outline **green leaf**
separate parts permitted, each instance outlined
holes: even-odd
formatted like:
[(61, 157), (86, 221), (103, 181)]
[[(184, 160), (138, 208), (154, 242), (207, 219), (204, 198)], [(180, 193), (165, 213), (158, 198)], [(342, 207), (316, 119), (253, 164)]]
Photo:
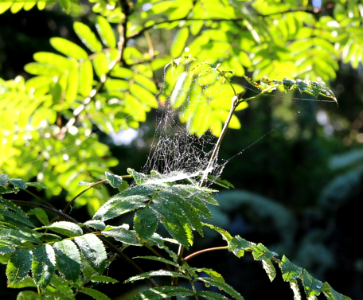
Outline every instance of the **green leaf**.
[(48, 215), (47, 215), (43, 209), (39, 208), (34, 208), (27, 212), (28, 215), (35, 215), (38, 219), (43, 225), (48, 225), (49, 223)]
[(73, 104), (77, 97), (78, 85), (78, 68), (73, 68), (69, 73), (67, 79), (67, 87), (65, 97), (66, 101)]
[(309, 298), (315, 296), (319, 296), (321, 292), (322, 286), (323, 288), (323, 283), (320, 281), (314, 278), (305, 270), (304, 271), (302, 281), (307, 298)]
[(22, 248), (18, 248), (12, 255), (9, 261), (7, 267), (6, 272), (7, 278), (8, 276), (9, 285), (14, 284), (20, 282), (27, 276), (31, 266), (31, 259), (32, 261), (31, 251), (28, 249)]
[(137, 238), (136, 232), (128, 230), (124, 230), (126, 229), (122, 227), (120, 228), (115, 228), (111, 230), (102, 231), (101, 233), (105, 236), (108, 236), (113, 238), (116, 240), (125, 244), (137, 246), (142, 246), (142, 245), (139, 241), (138, 236)]
[(302, 273), (302, 268), (297, 266), (289, 261), (285, 255), (284, 255), (280, 264), (280, 269), (281, 267), (282, 274), (284, 281), (288, 281), (295, 280), (298, 278), (299, 278)]
[[(74, 300), (75, 298), (73, 292), (66, 279), (59, 276), (55, 274), (52, 279), (51, 281), (51, 285), (56, 289), (57, 293), (57, 298), (62, 299), (69, 299)], [(61, 296), (59, 296), (58, 292), (59, 294), (60, 292)]]
[(28, 220), (21, 216), (17, 214), (15, 214), (9, 211), (4, 210), (3, 212), (2, 210), (2, 215), (27, 225), (31, 227), (34, 227), (34, 225)]
[(148, 177), (144, 174), (137, 172), (134, 170), (130, 168), (127, 169), (128, 174), (132, 175), (137, 185), (141, 185), (141, 184), (146, 182), (148, 179)]
[(59, 222), (55, 222), (49, 225), (41, 227), (42, 228), (37, 228), (37, 230), (42, 229), (49, 229), (52, 231), (71, 237), (78, 236), (83, 234), (81, 227), (74, 223), (65, 221), (61, 221)]
[(260, 242), (258, 245), (254, 245), (253, 247), (253, 251), (252, 253), (255, 260), (260, 260), (269, 259), (273, 257), (273, 256), (277, 256), (277, 253), (270, 251), (262, 244)]
[(97, 230), (101, 231), (105, 229), (106, 227), (105, 223), (101, 221), (95, 220), (90, 220), (86, 222), (83, 224), (94, 228)]
[(164, 276), (171, 277), (176, 278), (174, 277), (184, 278), (189, 280), (189, 277), (181, 273), (177, 272), (170, 271), (164, 270), (156, 270), (158, 271), (153, 271), (147, 272), (134, 276), (131, 277), (124, 282), (125, 283), (133, 282), (139, 280), (143, 280), (147, 278), (153, 277), (157, 277)]
[(70, 12), (71, 8), (71, 1), (69, 0), (59, 0), (60, 5), (64, 11), (68, 14)]
[(97, 16), (96, 23), (96, 28), (102, 40), (102, 41), (107, 47), (114, 48), (116, 47), (116, 41), (115, 36), (111, 27), (109, 23), (105, 18), (101, 16)]
[(93, 217), (93, 219), (103, 221), (111, 219), (139, 208), (146, 206), (146, 203), (149, 199), (143, 196), (137, 196), (139, 195), (124, 197), (120, 197), (120, 194), (116, 195), (103, 205), (100, 208)]
[(99, 275), (94, 275), (89, 279), (93, 282), (111, 283), (119, 283), (119, 281), (113, 278), (107, 276)]
[(34, 281), (32, 277), (26, 276), (21, 282), (7, 286), (10, 288), (17, 288), (15, 289), (31, 287), (36, 288), (37, 286)]
[(329, 283), (326, 282), (323, 284), (322, 291), (328, 300), (344, 300), (351, 299), (339, 293), (332, 288), (329, 284)]
[(75, 61), (54, 53), (48, 52), (38, 52), (33, 55), (35, 60), (40, 63), (42, 64), (54, 66), (57, 69), (64, 72), (76, 67)]
[(51, 76), (57, 77), (61, 75), (62, 71), (57, 68), (53, 66), (39, 63), (29, 63), (24, 66), (24, 70), (30, 74), (34, 75), (38, 75)]
[(14, 186), (19, 188), (22, 189), (27, 189), (27, 185), (25, 181), (21, 179), (9, 179), (9, 182), (14, 185)]
[(16, 205), (10, 201), (2, 198), (0, 198), (0, 205), (2, 205), (8, 208), (9, 209), (25, 218), (28, 218), (28, 216), (22, 209), (22, 208)]
[(154, 212), (149, 208), (144, 208), (137, 211), (134, 216), (134, 228), (140, 240), (147, 240), (153, 235), (157, 228), (158, 222), (157, 218)]
[(202, 291), (195, 294), (198, 296), (204, 297), (204, 298), (212, 300), (226, 300), (230, 299), (218, 293), (207, 291)]
[(156, 99), (155, 95), (154, 95), (144, 88), (137, 84), (132, 84), (130, 87), (130, 93), (135, 97), (142, 103), (144, 103), (148, 105), (149, 107), (154, 108), (158, 108), (158, 102)]
[(101, 52), (102, 50), (102, 46), (100, 42), (98, 40), (95, 35), (88, 26), (80, 22), (76, 22), (72, 25), (77, 35), (84, 44), (93, 52)]
[(138, 293), (137, 295), (130, 299), (131, 300), (156, 300), (164, 298), (167, 298), (175, 296), (180, 296), (184, 298), (186, 296), (192, 296), (195, 294), (190, 290), (182, 287), (166, 286), (160, 286), (162, 287), (149, 288), (151, 289)]
[(112, 174), (108, 172), (105, 172), (105, 175), (107, 180), (112, 187), (117, 188), (122, 184), (122, 177), (117, 175)]
[(222, 275), (215, 271), (211, 269), (205, 268), (192, 268), (192, 270), (194, 270), (198, 272), (203, 272), (209, 275), (209, 276), (218, 280), (220, 280), (224, 282), (224, 277), (223, 279)]
[(80, 292), (85, 294), (93, 298), (93, 299), (100, 300), (111, 300), (108, 296), (103, 293), (99, 291), (94, 289), (84, 287), (79, 290)]
[(166, 264), (168, 264), (177, 268), (180, 268), (180, 265), (174, 262), (164, 258), (155, 256), (136, 256), (138, 257), (133, 257), (133, 259), (145, 259), (157, 261), (162, 262)]
[(68, 240), (63, 240), (55, 243), (53, 247), (55, 251), (56, 257), (57, 267), (60, 272), (64, 275), (67, 280), (76, 281), (80, 274), (80, 270), (81, 258), (78, 250), (76, 246), (72, 241)]
[(265, 259), (263, 260), (262, 261), (263, 267), (271, 282), (273, 281), (276, 276), (276, 270), (271, 260), (269, 259)]
[(238, 258), (242, 257), (244, 254), (244, 250), (247, 249), (253, 249), (251, 248), (255, 245), (244, 239), (239, 236), (235, 236), (229, 241), (228, 250), (233, 252)]
[(54, 273), (55, 269), (56, 260), (55, 259), (55, 253), (52, 247), (47, 244), (45, 244), (38, 247), (33, 250), (32, 273), (36, 282), (39, 287), (45, 287), (49, 285)]
[(5, 187), (6, 183), (10, 180), (9, 179), (7, 174), (0, 174), (0, 186), (1, 186)]
[(223, 239), (227, 241), (229, 243), (231, 242), (232, 238), (232, 237), (229, 233), (229, 232), (225, 230), (211, 224), (203, 223), (203, 226), (206, 226), (213, 230), (214, 230), (221, 234)]
[(93, 234), (85, 234), (85, 235), (78, 237), (75, 238), (75, 241), (82, 253), (85, 258), (88, 262), (95, 270), (100, 271), (100, 269), (107, 258), (107, 256), (104, 245), (103, 244), (99, 238), (98, 238)]
[(27, 290), (23, 291), (21, 291), (17, 296), (16, 300), (40, 300), (42, 299), (41, 295), (33, 291)]
[(32, 234), (28, 232), (22, 231), (17, 228), (16, 230), (14, 229), (1, 230), (0, 233), (0, 238), (4, 241), (10, 241), (16, 245), (22, 246), (24, 242), (29, 242), (39, 244), (42, 242)]
[(38, 182), (26, 182), (27, 186), (36, 187), (44, 189), (46, 189), (48, 188), (44, 185)]
[(183, 27), (185, 28), (181, 28), (177, 33), (172, 43), (170, 50), (171, 56), (175, 58), (181, 55), (185, 47), (185, 45), (189, 35), (189, 31), (188, 27)]
[(78, 89), (79, 93), (83, 96), (88, 96), (90, 93), (92, 89), (93, 75), (93, 70), (91, 61), (87, 60), (83, 61), (85, 62), (82, 62), (79, 68), (79, 74)]
[(94, 67), (97, 75), (100, 79), (106, 74), (107, 74), (109, 70), (107, 57), (106, 57), (105, 53), (98, 53), (97, 56), (94, 57), (93, 62)]
[(16, 248), (14, 244), (13, 244), (9, 241), (0, 241), (0, 255), (10, 254), (11, 253), (15, 252)]
[(15, 188), (4, 187), (0, 187), (0, 195), (3, 194), (15, 193), (15, 194), (19, 192), (20, 191), (19, 188), (15, 187)]
[(235, 290), (229, 285), (223, 281), (220, 280), (220, 279), (204, 277), (198, 277), (198, 281), (204, 282), (206, 286), (212, 285), (215, 286), (221, 290), (225, 291), (225, 292), (233, 297), (238, 300), (243, 300), (244, 298)]
[(74, 43), (66, 39), (57, 37), (54, 37), (50, 39), (50, 41), (51, 45), (58, 51), (67, 56), (70, 57), (74, 58), (78, 60), (84, 60), (88, 59), (88, 57), (87, 52), (80, 47)]

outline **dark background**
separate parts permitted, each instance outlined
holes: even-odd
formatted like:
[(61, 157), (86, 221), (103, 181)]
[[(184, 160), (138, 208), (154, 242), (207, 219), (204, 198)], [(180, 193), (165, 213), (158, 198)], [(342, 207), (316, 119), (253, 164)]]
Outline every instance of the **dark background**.
[[(331, 168), (332, 159), (338, 155), (352, 156), (353, 151), (363, 151), (363, 121), (362, 64), (356, 69), (341, 64), (336, 80), (330, 83), (338, 98), (339, 109), (333, 103), (302, 101), (294, 97), (287, 105), (282, 101), (298, 95), (284, 95), (278, 92), (270, 97), (265, 97), (251, 103), (249, 108), (237, 113), (243, 129), (228, 131), (220, 152), (220, 158), (228, 159), (244, 149), (246, 150), (226, 165), (222, 177), (234, 184), (236, 190), (222, 191), (216, 196), (222, 207), (214, 210), (215, 224), (256, 243), (260, 242), (281, 255), (285, 254), (292, 261), (323, 281), (328, 281), (334, 289), (357, 300), (363, 299), (363, 255), (359, 245), (361, 237), (362, 219), (360, 205), (363, 198), (362, 177), (363, 160), (357, 160), (352, 164), (339, 169)], [(72, 27), (73, 18), (57, 9), (41, 11), (33, 9), (29, 12), (21, 11), (14, 15), (9, 12), (0, 15), (0, 78), (11, 79), (19, 74), (28, 77), (22, 69), (25, 64), (32, 61), (32, 54), (38, 51), (53, 51), (49, 43), (49, 37), (62, 36), (77, 42)], [(220, 251), (200, 255), (191, 262), (196, 266), (213, 268), (224, 276), (227, 282), (237, 289), (247, 300), (268, 298), (277, 299), (292, 299), (292, 294), (287, 283), (282, 282), (281, 276), (277, 276), (274, 282), (270, 283), (259, 262), (254, 261), (249, 254), (240, 259), (227, 252)], [(115, 157), (121, 162), (113, 171), (117, 174), (125, 174), (128, 166), (140, 171), (145, 162), (155, 126), (155, 112), (148, 114), (148, 121), (141, 126), (143, 133), (129, 145), (115, 145), (110, 138), (99, 136), (103, 141), (109, 144)], [(120, 285), (97, 286), (112, 299), (127, 299), (135, 285)], [(116, 278), (121, 282), (135, 273), (123, 263), (117, 260), (108, 271), (108, 275)], [(196, 236), (195, 249), (225, 245), (221, 238), (205, 230), (206, 239)], [(15, 299), (18, 290), (6, 289), (5, 267), (1, 265), (0, 290), (0, 299)], [(317, 121), (317, 112), (326, 113), (329, 120), (324, 126)], [(129, 248), (124, 252), (130, 256), (147, 253), (141, 249)], [(72, 211), (73, 216), (80, 220), (87, 219), (85, 210)], [(157, 264), (150, 263), (142, 266), (145, 270), (158, 268)], [(89, 24), (88, 14), (75, 18)], [(235, 81), (247, 84), (236, 77)], [(65, 201), (60, 196), (56, 201)], [(140, 147), (140, 139), (145, 143)], [(280, 109), (285, 106), (286, 112)]]

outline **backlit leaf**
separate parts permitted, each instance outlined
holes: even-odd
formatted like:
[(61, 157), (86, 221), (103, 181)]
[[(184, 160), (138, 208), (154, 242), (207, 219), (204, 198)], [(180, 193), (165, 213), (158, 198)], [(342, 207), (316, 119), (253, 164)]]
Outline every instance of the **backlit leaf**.
[(31, 251), (28, 249), (22, 248), (18, 248), (12, 255), (7, 265), (6, 274), (10, 285), (13, 284), (20, 282), (27, 276), (31, 266), (32, 258)]
[(280, 269), (281, 267), (282, 274), (284, 281), (288, 281), (295, 280), (301, 276), (303, 270), (299, 267), (289, 261), (286, 256), (283, 256), (282, 260), (280, 264)]
[(102, 50), (102, 46), (100, 42), (98, 40), (96, 36), (91, 30), (88, 26), (80, 22), (76, 22), (72, 25), (76, 33), (82, 42), (93, 52), (101, 52)]
[(172, 43), (170, 52), (172, 57), (176, 58), (176, 57), (180, 56), (183, 51), (184, 48), (189, 35), (189, 31), (188, 27), (182, 27), (177, 33)]
[(45, 287), (49, 285), (54, 273), (55, 269), (56, 260), (55, 259), (55, 254), (53, 248), (49, 245), (45, 244), (38, 247), (33, 250), (32, 273), (35, 280), (37, 284), (41, 287)]
[(63, 38), (58, 37), (54, 37), (50, 39), (50, 41), (51, 45), (58, 51), (67, 56), (74, 58), (78, 60), (86, 60), (88, 57), (88, 53), (76, 44)]
[(102, 40), (102, 41), (107, 47), (114, 48), (116, 47), (116, 41), (115, 36), (109, 23), (105, 18), (101, 16), (97, 16), (96, 28)]
[(112, 187), (117, 188), (122, 184), (122, 177), (114, 174), (108, 173), (110, 172), (105, 172), (105, 175), (107, 180), (110, 184)]
[(58, 221), (60, 222), (55, 222), (49, 225), (41, 227), (43, 228), (41, 229), (49, 229), (55, 232), (71, 237), (72, 237), (84, 234), (83, 233), (82, 229), (76, 224), (71, 222), (63, 221)]

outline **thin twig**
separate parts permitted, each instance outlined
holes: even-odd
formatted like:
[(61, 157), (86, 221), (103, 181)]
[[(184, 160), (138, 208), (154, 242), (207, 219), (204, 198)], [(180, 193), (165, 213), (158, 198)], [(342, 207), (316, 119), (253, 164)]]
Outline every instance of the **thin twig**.
[(26, 189), (24, 191), (31, 195), (45, 204), (48, 205), (53, 208), (56, 209), (56, 207), (46, 200), (40, 197)]
[(228, 246), (219, 246), (221, 247), (217, 247), (209, 248), (195, 252), (189, 255), (183, 259), (183, 262), (185, 262), (194, 257), (200, 254), (213, 251), (222, 250), (228, 250)]

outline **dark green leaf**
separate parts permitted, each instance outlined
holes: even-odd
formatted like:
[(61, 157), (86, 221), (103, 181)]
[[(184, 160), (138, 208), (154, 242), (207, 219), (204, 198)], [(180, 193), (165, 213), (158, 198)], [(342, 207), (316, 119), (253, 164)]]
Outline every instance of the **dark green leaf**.
[(144, 208), (137, 211), (134, 216), (134, 228), (140, 240), (148, 240), (153, 234), (156, 230), (157, 229), (158, 221), (156, 216), (154, 212), (149, 208)]
[(107, 276), (99, 275), (94, 275), (89, 279), (93, 282), (111, 283), (118, 283), (119, 281), (113, 278)]
[(284, 255), (280, 264), (280, 269), (281, 267), (282, 274), (284, 281), (288, 281), (295, 280), (300, 277), (300, 276), (302, 273), (302, 268), (297, 266), (289, 261), (285, 255)]
[(48, 225), (49, 223), (48, 215), (47, 215), (43, 209), (39, 208), (35, 208), (28, 211), (27, 215), (35, 215), (38, 219), (43, 225)]
[(148, 180), (148, 178), (145, 174), (139, 173), (134, 170), (130, 168), (127, 169), (128, 174), (132, 175), (137, 185), (140, 185), (144, 183)]
[(28, 220), (21, 216), (17, 214), (15, 214), (9, 211), (4, 210), (3, 212), (2, 210), (2, 215), (27, 225), (31, 227), (34, 227), (34, 225)]
[(314, 278), (305, 270), (304, 271), (302, 281), (307, 298), (309, 298), (313, 296), (319, 296), (321, 292), (322, 286), (323, 288), (323, 283), (320, 281)]
[(10, 201), (2, 198), (0, 198), (0, 205), (2, 205), (25, 218), (28, 218), (28, 216), (22, 209), (22, 208), (16, 205)]
[(41, 189), (46, 189), (48, 188), (44, 185), (38, 182), (27, 182), (27, 184), (26, 182), (27, 186), (36, 187), (43, 188)]
[(96, 28), (102, 40), (102, 41), (107, 47), (114, 48), (116, 47), (116, 41), (115, 36), (110, 25), (107, 20), (103, 17), (101, 16), (97, 16), (97, 19)]
[(93, 52), (101, 52), (102, 50), (102, 46), (100, 42), (97, 39), (95, 35), (88, 26), (80, 22), (76, 22), (72, 25), (76, 33), (82, 42)]
[(162, 262), (166, 264), (168, 264), (177, 268), (180, 268), (180, 265), (174, 262), (164, 258), (155, 256), (136, 256), (138, 257), (133, 257), (133, 259), (137, 259), (137, 258), (141, 259), (145, 259), (157, 261)]
[(110, 298), (103, 293), (99, 291), (94, 289), (88, 288), (83, 287), (83, 288), (79, 290), (82, 293), (86, 294), (94, 299), (99, 300), (111, 300)]
[(147, 272), (131, 277), (124, 282), (125, 283), (133, 282), (139, 280), (143, 280), (147, 278), (154, 277), (166, 276), (171, 277), (177, 277), (184, 278), (189, 280), (189, 277), (181, 273), (177, 272), (170, 271), (164, 270), (156, 270), (158, 271), (153, 271)]
[(75, 241), (81, 251), (83, 255), (87, 261), (94, 269), (99, 271), (103, 264), (107, 258), (107, 255), (103, 244), (99, 238), (98, 238), (93, 234), (85, 234), (85, 235), (78, 237), (75, 238)]
[(122, 177), (117, 175), (112, 174), (108, 172), (105, 172), (105, 175), (107, 180), (110, 184), (112, 187), (117, 188), (121, 185), (122, 181)]
[(37, 284), (41, 287), (45, 287), (49, 285), (54, 273), (55, 269), (56, 260), (55, 259), (55, 254), (53, 248), (49, 245), (45, 244), (38, 247), (33, 250), (32, 273)]
[(0, 232), (0, 236), (3, 241), (7, 240), (11, 241), (15, 244), (20, 246), (25, 242), (37, 243), (41, 244), (41, 241), (32, 234), (31, 233), (22, 231), (17, 228), (16, 230), (14, 229), (1, 230)]
[(83, 234), (81, 227), (74, 223), (65, 221), (61, 221), (59, 222), (55, 222), (49, 225), (37, 229), (49, 229), (55, 232), (71, 237), (78, 236)]
[(76, 281), (80, 274), (80, 270), (81, 258), (78, 250), (76, 246), (72, 241), (68, 240), (63, 240), (63, 241), (55, 243), (53, 247), (55, 251), (56, 257), (57, 267), (60, 272), (64, 275), (67, 280)]
[(210, 224), (204, 223), (203, 224), (203, 225), (208, 227), (211, 228), (211, 229), (216, 231), (221, 234), (223, 239), (227, 241), (229, 244), (232, 240), (232, 236), (229, 233), (229, 232), (216, 226)]
[(149, 288), (151, 289), (141, 292), (131, 299), (129, 300), (154, 300), (176, 296), (179, 296), (183, 297), (188, 296), (192, 296), (195, 294), (190, 290), (182, 287), (166, 286), (160, 286), (162, 287)]
[(346, 300), (350, 299), (350, 298), (343, 295), (334, 290), (329, 284), (330, 283), (325, 282), (322, 287), (322, 291), (328, 300)]
[(244, 239), (239, 236), (235, 236), (229, 241), (229, 245), (228, 250), (233, 252), (236, 256), (240, 258), (241, 257), (244, 255), (244, 250), (247, 249), (253, 249), (251, 248), (255, 245)]
[(142, 207), (146, 207), (146, 203), (149, 199), (143, 196), (137, 196), (139, 195), (124, 197), (120, 197), (120, 193), (112, 198), (102, 206), (100, 208), (93, 217), (93, 219), (105, 221), (106, 220), (114, 218), (126, 213)]
[(22, 281), (28, 274), (31, 264), (32, 257), (30, 249), (18, 248), (12, 255), (9, 261), (7, 267), (6, 272), (7, 278), (8, 276), (9, 285), (17, 283)]
[(9, 179), (9, 182), (14, 185), (14, 186), (19, 188), (22, 189), (27, 189), (27, 185), (25, 181), (21, 179)]
[(15, 194), (19, 192), (20, 190), (20, 189), (16, 187), (14, 188), (4, 187), (0, 187), (0, 195), (2, 194), (15, 193)]
[(95, 220), (90, 220), (86, 222), (83, 224), (94, 228), (97, 230), (101, 231), (105, 229), (106, 227), (105, 223), (101, 221)]
[(212, 300), (226, 300), (230, 299), (218, 293), (207, 291), (202, 291), (195, 294), (198, 296), (204, 297), (204, 298)]
[(227, 293), (233, 297), (238, 300), (243, 300), (244, 298), (235, 290), (229, 285), (223, 281), (220, 280), (220, 279), (204, 277), (198, 277), (197, 281), (201, 281), (205, 283), (206, 286), (211, 285), (215, 286), (221, 290), (225, 291)]
[(0, 241), (0, 255), (4, 255), (6, 254), (15, 252), (16, 249), (14, 244), (13, 244), (9, 241)]

